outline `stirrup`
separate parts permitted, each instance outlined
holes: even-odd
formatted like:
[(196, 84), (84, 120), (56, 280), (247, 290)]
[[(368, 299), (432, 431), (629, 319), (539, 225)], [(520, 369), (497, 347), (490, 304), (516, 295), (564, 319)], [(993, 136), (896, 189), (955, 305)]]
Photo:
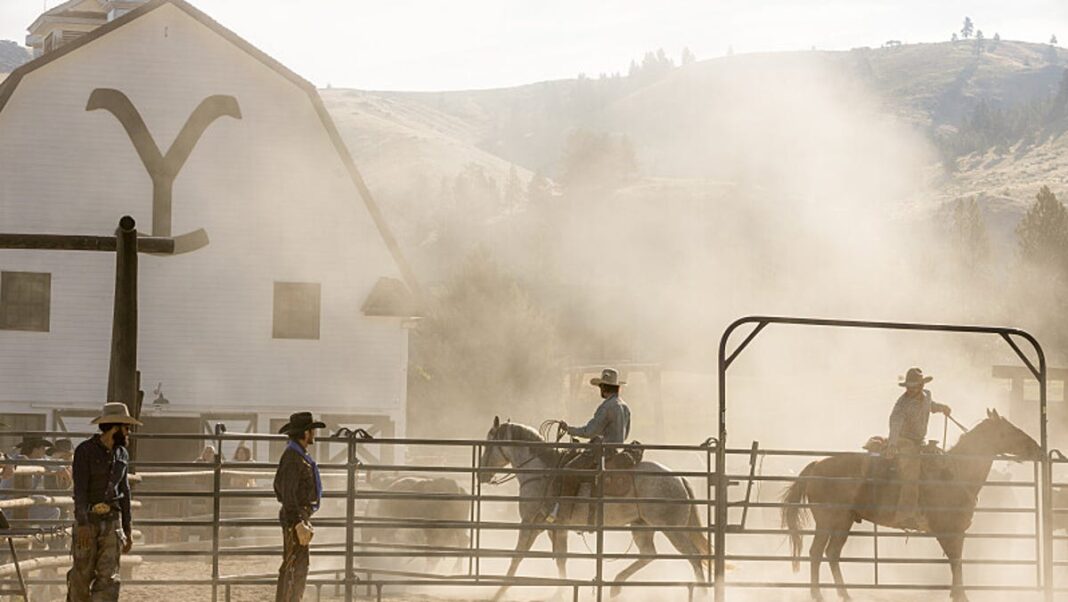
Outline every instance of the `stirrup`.
[(560, 503), (556, 502), (550, 512), (545, 516), (545, 522), (551, 524), (555, 524), (558, 518), (558, 514), (560, 509)]

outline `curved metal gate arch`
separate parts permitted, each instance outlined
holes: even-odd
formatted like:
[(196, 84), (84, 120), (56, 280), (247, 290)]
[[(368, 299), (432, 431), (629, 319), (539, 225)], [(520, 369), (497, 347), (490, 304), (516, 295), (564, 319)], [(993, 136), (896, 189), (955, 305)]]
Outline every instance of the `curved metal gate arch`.
[[(845, 320), (778, 316), (746, 316), (738, 319), (727, 327), (720, 339), (718, 369), (719, 404), (716, 455), (717, 474), (715, 491), (714, 568), (716, 602), (725, 601), (726, 541), (728, 510), (726, 466), (727, 444), (727, 411), (726, 378), (729, 367), (762, 330), (771, 324), (859, 329), (938, 332), (997, 335), (1004, 340), (1038, 381), (1040, 394), (1040, 443), (1043, 454), (1041, 473), (1042, 572), (1044, 596), (1047, 601), (1053, 601), (1052, 468), (1048, 442), (1047, 421), (1047, 367), (1043, 348), (1034, 336), (1021, 329), (1004, 327), (875, 321)], [(733, 332), (748, 324), (754, 325), (747, 336), (728, 354), (728, 345)], [(1034, 350), (1037, 360), (1037, 367), (1015, 341), (1016, 337), (1028, 342)]]

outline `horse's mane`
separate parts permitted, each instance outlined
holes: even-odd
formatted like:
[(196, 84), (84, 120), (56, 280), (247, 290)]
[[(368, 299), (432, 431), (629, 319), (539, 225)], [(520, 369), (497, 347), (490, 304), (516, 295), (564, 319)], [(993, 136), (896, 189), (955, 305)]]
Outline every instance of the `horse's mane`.
[(519, 441), (544, 442), (544, 440), (538, 432), (532, 427), (518, 423), (506, 423), (504, 426), (510, 427), (508, 431), (509, 435), (508, 439)]
[[(538, 431), (532, 427), (523, 424), (515, 423), (506, 423), (501, 426), (501, 431), (498, 431), (498, 439), (502, 439), (516, 441), (524, 441), (538, 443), (544, 443), (545, 441)], [(555, 466), (558, 456), (556, 450), (550, 447), (544, 446), (538, 446), (532, 448), (533, 453), (540, 459), (549, 466)], [(508, 427), (506, 432), (500, 432)]]

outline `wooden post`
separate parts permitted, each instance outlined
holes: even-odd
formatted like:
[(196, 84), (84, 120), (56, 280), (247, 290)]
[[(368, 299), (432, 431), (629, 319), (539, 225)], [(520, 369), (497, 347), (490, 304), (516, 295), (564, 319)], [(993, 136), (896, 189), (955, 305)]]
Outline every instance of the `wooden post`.
[(136, 367), (137, 363), (138, 310), (137, 303), (138, 247), (136, 225), (132, 216), (122, 216), (116, 234), (116, 275), (109, 377), (106, 401), (111, 402), (120, 402), (125, 404), (134, 417), (139, 415)]

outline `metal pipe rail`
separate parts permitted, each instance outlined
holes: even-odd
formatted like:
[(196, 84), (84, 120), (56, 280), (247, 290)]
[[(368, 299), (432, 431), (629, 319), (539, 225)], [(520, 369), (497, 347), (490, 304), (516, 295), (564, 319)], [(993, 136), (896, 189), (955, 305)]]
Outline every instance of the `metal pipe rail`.
[[(308, 585), (343, 589), (345, 600), (352, 600), (358, 588), (406, 587), (416, 585), (570, 587), (591, 587), (598, 599), (606, 586), (684, 588), (689, 593), (724, 582), (707, 573), (704, 580), (681, 580), (670, 574), (663, 580), (615, 581), (606, 562), (656, 559), (680, 564), (692, 560), (785, 566), (790, 557), (762, 552), (777, 547), (787, 533), (766, 515), (788, 506), (778, 501), (718, 498), (714, 494), (719, 484), (776, 483), (786, 485), (799, 478), (791, 474), (733, 474), (727, 464), (751, 458), (755, 449), (720, 449), (717, 440), (705, 445), (642, 446), (643, 450), (670, 465), (666, 457), (676, 458), (697, 497), (685, 500), (642, 498), (643, 503), (692, 506), (699, 511), (703, 525), (660, 528), (649, 525), (611, 526), (595, 521), (591, 549), (560, 554), (542, 550), (519, 552), (503, 546), (525, 528), (551, 532), (575, 528), (542, 522), (524, 526), (497, 516), (496, 509), (519, 500), (513, 484), (496, 492), (482, 487), (477, 476), (491, 472), (506, 474), (556, 474), (548, 469), (516, 468), (489, 469), (478, 465), (486, 445), (504, 445), (508, 442), (411, 440), (320, 437), (319, 443), (346, 446), (345, 462), (320, 464), (326, 483), (335, 483), (325, 492), (324, 508), (314, 521), (320, 534), (310, 550), (313, 561), (337, 566), (323, 569)], [(135, 484), (135, 494), (146, 506), (135, 517), (135, 525), (149, 534), (171, 526), (204, 530), (204, 540), (184, 547), (145, 545), (136, 548), (148, 566), (162, 559), (209, 558), (212, 569), (207, 577), (127, 580), (128, 585), (191, 585), (211, 587), (213, 600), (229, 597), (232, 587), (273, 585), (273, 577), (223, 574), (219, 561), (237, 557), (264, 558), (280, 556), (280, 545), (245, 546), (227, 537), (236, 529), (268, 529), (276, 539), (275, 503), (269, 500), (262, 512), (239, 511), (231, 506), (273, 499), (272, 491), (224, 487), (227, 474), (275, 466), (264, 462), (228, 464), (219, 458), (198, 476), (200, 489), (183, 490), (168, 480), (190, 478), (180, 475), (164, 476), (167, 470), (206, 466), (188, 462), (147, 462), (134, 464), (134, 469), (164, 470)], [(453, 449), (467, 445), (472, 463), (467, 466), (428, 466), (399, 463), (370, 465), (357, 462), (357, 449), (391, 446), (400, 451), (421, 447)], [(878, 546), (910, 538), (930, 540), (931, 536), (874, 529), (854, 531), (853, 535), (874, 547), (872, 555), (851, 552), (841, 561), (847, 566), (872, 569), (946, 564), (943, 558), (911, 558), (888, 556)], [(653, 553), (629, 549), (614, 538), (658, 530), (663, 532), (696, 534), (710, 542), (721, 534), (731, 547), (715, 548), (711, 554)], [(395, 468), (407, 475), (469, 479), (470, 489), (465, 493), (388, 492), (364, 477), (384, 472), (383, 467)], [(501, 564), (520, 557), (541, 564), (560, 557), (573, 561), (584, 576), (592, 571), (595, 577), (563, 580), (523, 575), (506, 577)], [(358, 536), (368, 529), (385, 529), (401, 533), (464, 532), (470, 539), (466, 545), (362, 542)], [(459, 504), (466, 508), (462, 520), (443, 520), (414, 516), (384, 517), (370, 515), (369, 504), (396, 505), (411, 502), (427, 505)], [(458, 574), (394, 570), (371, 565), (376, 559), (395, 567), (398, 560), (456, 560), (466, 567)], [(169, 500), (202, 503), (205, 510), (196, 520), (166, 515), (150, 518), (143, 515)], [(968, 541), (1020, 542), (1039, 541), (1037, 526), (1035, 532), (980, 531), (965, 534)], [(850, 577), (856, 589), (944, 590), (943, 584), (889, 583), (878, 577), (869, 581)], [(968, 558), (965, 564), (977, 567), (1019, 567), (1036, 565), (1038, 553), (1034, 558), (1022, 555), (1000, 558)], [(225, 439), (273, 441), (279, 436), (217, 433), (205, 435), (166, 435), (167, 439), (198, 439), (219, 444)], [(748, 510), (750, 521), (765, 521), (754, 526), (707, 520), (722, 508)], [(1035, 503), (1019, 507), (981, 507), (982, 514), (1013, 516), (1035, 513), (1040, 522), (1040, 494)], [(757, 581), (744, 573), (729, 582), (731, 587), (802, 587), (795, 581)], [(755, 453), (803, 462), (831, 452), (761, 449)], [(635, 503), (633, 498), (612, 497), (603, 492), (582, 498), (603, 510), (614, 504)], [(1004, 491), (1036, 490), (1045, 485), (1037, 478), (1032, 481), (1001, 481), (995, 484)], [(1034, 591), (1042, 586), (1008, 583), (1000, 585), (974, 584), (971, 590)], [(573, 473), (603, 477), (613, 472), (602, 468)], [(582, 448), (585, 444), (560, 444), (560, 448)], [(556, 498), (544, 496), (531, 499), (547, 502)], [(750, 539), (760, 546), (751, 551)]]

